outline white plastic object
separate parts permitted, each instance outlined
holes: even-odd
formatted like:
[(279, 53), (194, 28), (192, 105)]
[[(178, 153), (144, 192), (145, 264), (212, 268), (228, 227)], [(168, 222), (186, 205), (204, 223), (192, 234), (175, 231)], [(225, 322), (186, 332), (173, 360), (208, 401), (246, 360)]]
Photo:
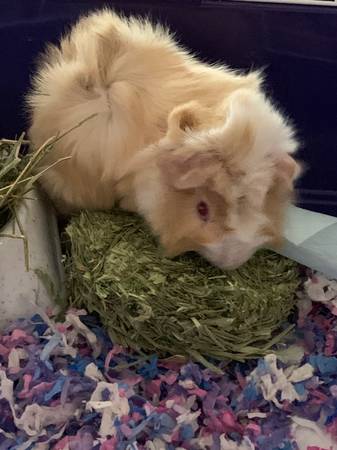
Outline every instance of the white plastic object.
[[(17, 216), (20, 227), (15, 219), (11, 219), (5, 227), (0, 230), (0, 330), (7, 326), (11, 321), (20, 318), (28, 319), (38, 311), (38, 307), (44, 309), (55, 306), (54, 301), (55, 297), (46, 286), (46, 278), (50, 281), (56, 294), (64, 295), (64, 275), (61, 260), (60, 242), (55, 213), (46, 196), (36, 189), (26, 194), (27, 199), (23, 200), (17, 210)], [(22, 230), (26, 239), (27, 246), (25, 252), (25, 242), (22, 238)], [(39, 276), (36, 271), (41, 271), (44, 277)]]
[(285, 243), (280, 252), (283, 255), (319, 272), (333, 279), (337, 279), (337, 217), (335, 217), (291, 206), (289, 209), (284, 235), (285, 239)]

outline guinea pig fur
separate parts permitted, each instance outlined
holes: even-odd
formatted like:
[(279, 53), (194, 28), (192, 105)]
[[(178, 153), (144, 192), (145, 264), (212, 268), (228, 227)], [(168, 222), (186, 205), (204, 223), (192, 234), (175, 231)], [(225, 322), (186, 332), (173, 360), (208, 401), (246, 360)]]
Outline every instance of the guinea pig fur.
[(91, 115), (96, 114), (59, 140), (42, 162), (47, 167), (64, 157), (71, 156), (47, 170), (40, 182), (61, 212), (70, 212), (81, 209), (109, 209), (115, 204), (142, 215), (159, 238), (168, 255), (172, 256), (188, 251), (197, 251), (219, 267), (233, 268), (242, 264), (260, 247), (277, 245), (282, 239), (284, 213), (292, 198), (293, 184), (301, 169), (292, 155), (298, 147), (292, 128), (263, 92), (262, 79), (260, 72), (240, 74), (220, 65), (212, 65), (201, 62), (178, 44), (167, 29), (139, 18), (124, 18), (106, 9), (81, 18), (57, 46), (49, 46), (42, 57), (27, 98), (31, 124), (28, 136), (36, 149), (49, 138), (70, 129)]

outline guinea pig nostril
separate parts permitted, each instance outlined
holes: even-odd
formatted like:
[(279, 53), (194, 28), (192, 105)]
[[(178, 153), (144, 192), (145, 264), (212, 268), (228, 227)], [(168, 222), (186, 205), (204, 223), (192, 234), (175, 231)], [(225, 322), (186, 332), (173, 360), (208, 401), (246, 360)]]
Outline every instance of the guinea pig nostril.
[(202, 220), (207, 221), (209, 216), (209, 209), (207, 203), (203, 201), (200, 201), (197, 206), (197, 209), (198, 213)]

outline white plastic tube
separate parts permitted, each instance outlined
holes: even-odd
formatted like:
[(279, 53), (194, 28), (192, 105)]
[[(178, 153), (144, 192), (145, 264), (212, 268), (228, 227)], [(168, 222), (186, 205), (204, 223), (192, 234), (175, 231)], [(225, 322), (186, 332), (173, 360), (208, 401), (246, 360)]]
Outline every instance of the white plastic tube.
[(279, 253), (317, 271), (321, 272), (329, 278), (337, 279), (337, 217), (330, 216), (292, 206), (289, 208), (285, 232), (285, 244)]

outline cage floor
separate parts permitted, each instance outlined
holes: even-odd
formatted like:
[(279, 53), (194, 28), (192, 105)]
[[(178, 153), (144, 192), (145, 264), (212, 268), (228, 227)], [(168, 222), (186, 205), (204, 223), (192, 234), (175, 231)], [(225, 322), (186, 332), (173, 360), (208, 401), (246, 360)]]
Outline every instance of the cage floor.
[(155, 355), (148, 357), (138, 356), (112, 343), (95, 317), (86, 315), (85, 311), (69, 311), (64, 322), (58, 323), (51, 315), (41, 312), (33, 317), (12, 323), (0, 337), (0, 449), (55, 449), (100, 450), (138, 449), (157, 450), (161, 449), (262, 450), (336, 450), (337, 428), (337, 283), (312, 273), (299, 294), (298, 317), (295, 331), (287, 344), (261, 360), (244, 363), (223, 363), (219, 365), (224, 374), (215, 374), (199, 365), (183, 361), (180, 357), (158, 360)]

